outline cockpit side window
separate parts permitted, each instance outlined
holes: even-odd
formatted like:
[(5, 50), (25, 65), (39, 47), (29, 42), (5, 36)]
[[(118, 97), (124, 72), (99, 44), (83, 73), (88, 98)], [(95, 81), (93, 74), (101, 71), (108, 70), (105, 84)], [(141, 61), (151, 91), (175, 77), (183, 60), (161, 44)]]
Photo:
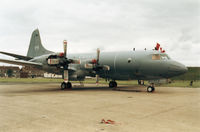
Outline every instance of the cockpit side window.
[(165, 55), (167, 54), (162, 54), (161, 57), (162, 60), (169, 60), (170, 59), (169, 56)]
[(161, 58), (160, 54), (153, 54), (152, 56), (152, 60), (160, 60)]

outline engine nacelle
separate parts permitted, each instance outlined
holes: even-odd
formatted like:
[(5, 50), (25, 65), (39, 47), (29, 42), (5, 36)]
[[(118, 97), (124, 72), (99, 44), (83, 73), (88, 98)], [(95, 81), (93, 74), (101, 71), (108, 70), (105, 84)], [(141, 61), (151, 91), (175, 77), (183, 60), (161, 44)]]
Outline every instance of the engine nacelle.
[(68, 59), (65, 57), (63, 53), (56, 53), (54, 54), (53, 54), (47, 57), (49, 58), (45, 59), (47, 60), (48, 65), (53, 66), (65, 66), (69, 64), (80, 64), (80, 60)]
[(59, 59), (55, 58), (49, 58), (47, 61), (48, 64), (51, 65), (58, 65), (59, 63)]
[(62, 53), (58, 53), (56, 54), (50, 55), (47, 59), (48, 66), (49, 65), (54, 66), (59, 65), (63, 62), (64, 56), (60, 55)]

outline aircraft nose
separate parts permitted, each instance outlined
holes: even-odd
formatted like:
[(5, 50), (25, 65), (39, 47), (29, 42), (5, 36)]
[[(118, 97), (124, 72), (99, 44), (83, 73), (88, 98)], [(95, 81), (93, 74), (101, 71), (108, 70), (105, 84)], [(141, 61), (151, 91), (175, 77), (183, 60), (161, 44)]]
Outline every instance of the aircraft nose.
[(186, 73), (188, 70), (188, 68), (184, 65), (178, 62), (174, 62), (170, 67), (171, 68), (169, 68), (171, 72), (172, 70), (175, 74), (180, 75)]
[(188, 68), (186, 66), (182, 64), (181, 69), (182, 73), (186, 73), (188, 70)]

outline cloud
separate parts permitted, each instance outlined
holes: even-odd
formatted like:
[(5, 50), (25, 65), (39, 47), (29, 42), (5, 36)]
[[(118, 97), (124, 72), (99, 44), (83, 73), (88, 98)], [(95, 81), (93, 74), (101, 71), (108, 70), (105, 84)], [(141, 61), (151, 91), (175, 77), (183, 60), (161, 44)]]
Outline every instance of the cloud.
[[(30, 1), (21, 0), (15, 1), (11, 0), (1, 1), (0, 8), (0, 38), (1, 50), (23, 54), (25, 55), (30, 40), (31, 33), (35, 28), (39, 28), (40, 30), (42, 41), (46, 48), (55, 51), (62, 51), (62, 43), (63, 39), (67, 39), (69, 42), (69, 52), (72, 53), (91, 52), (100, 46), (104, 51), (123, 50), (130, 50), (134, 47), (137, 49), (152, 49), (158, 41), (172, 58), (177, 59), (187, 65), (200, 66), (199, 62), (190, 60), (195, 57), (200, 57), (196, 47), (199, 47), (200, 43), (199, 37), (200, 25), (199, 26), (200, 18), (200, 4), (198, 0), (177, 0), (173, 1), (159, 0), (125, 0), (100, 0), (102, 1), (87, 0), (83, 1), (79, 0), (58, 0), (60, 1), (53, 0), (49, 1), (45, 0), (28, 0)], [(188, 58), (182, 55), (188, 53)]]

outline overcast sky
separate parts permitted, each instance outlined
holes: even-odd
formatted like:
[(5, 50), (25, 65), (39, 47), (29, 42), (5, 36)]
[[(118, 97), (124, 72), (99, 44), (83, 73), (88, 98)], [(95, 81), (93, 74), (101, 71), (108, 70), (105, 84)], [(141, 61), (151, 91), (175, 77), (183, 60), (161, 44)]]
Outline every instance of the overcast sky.
[[(132, 50), (132, 48), (136, 48), (136, 50), (151, 49), (159, 42), (169, 55), (172, 58), (188, 66), (200, 66), (200, 0), (117, 0), (0, 0), (0, 51), (12, 52), (18, 54), (26, 55), (29, 44), (31, 34), (34, 29), (39, 28), (42, 41), (43, 44), (47, 49), (58, 52), (63, 51), (62, 41), (67, 38), (69, 45), (68, 49), (70, 53), (95, 52), (97, 47), (104, 51)], [(0, 55), (1, 59), (6, 56)]]

